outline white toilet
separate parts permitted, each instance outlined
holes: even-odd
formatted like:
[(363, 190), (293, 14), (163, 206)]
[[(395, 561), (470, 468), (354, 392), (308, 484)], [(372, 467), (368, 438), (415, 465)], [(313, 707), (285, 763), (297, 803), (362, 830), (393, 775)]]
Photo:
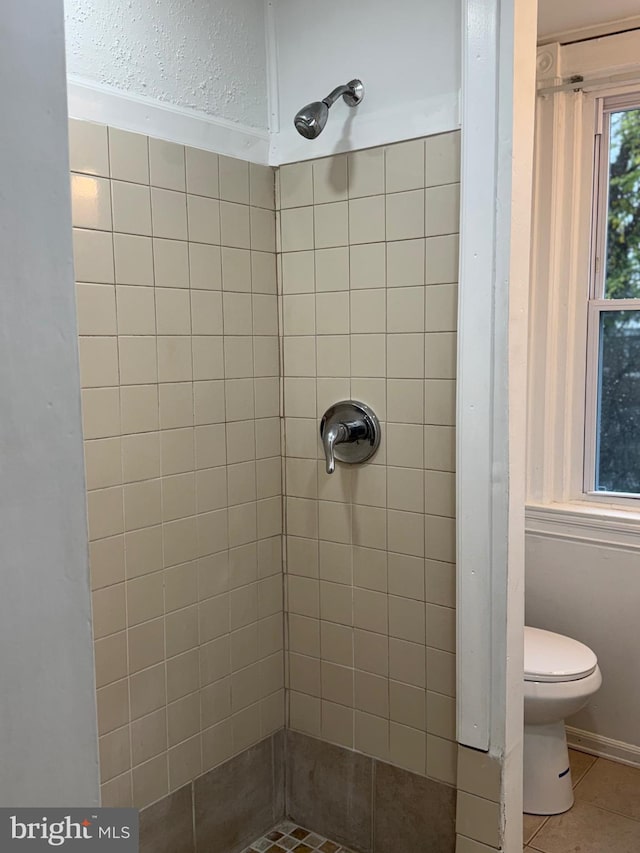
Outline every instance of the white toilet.
[(584, 644), (559, 634), (531, 627), (525, 627), (524, 664), (524, 812), (539, 815), (550, 815), (565, 812), (573, 805), (574, 799), (565, 730), (564, 719), (582, 709), (601, 686), (602, 678), (595, 653)]

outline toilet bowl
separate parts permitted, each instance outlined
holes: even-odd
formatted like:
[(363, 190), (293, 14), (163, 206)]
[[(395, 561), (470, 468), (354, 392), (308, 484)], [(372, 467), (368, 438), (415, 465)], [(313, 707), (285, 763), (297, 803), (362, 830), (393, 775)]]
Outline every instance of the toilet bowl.
[(601, 685), (602, 679), (596, 656), (591, 649), (577, 641), (559, 634), (525, 626), (524, 681), (524, 811), (529, 814), (548, 815), (562, 813), (572, 807), (574, 800), (564, 720), (584, 707)]

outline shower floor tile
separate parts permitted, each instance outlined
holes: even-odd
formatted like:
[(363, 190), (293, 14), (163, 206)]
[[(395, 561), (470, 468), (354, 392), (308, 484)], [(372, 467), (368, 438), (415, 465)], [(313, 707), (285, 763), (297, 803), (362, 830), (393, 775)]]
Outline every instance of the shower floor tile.
[(289, 821), (284, 821), (247, 847), (244, 853), (288, 853), (292, 851), (296, 853), (351, 853), (351, 851), (341, 845)]

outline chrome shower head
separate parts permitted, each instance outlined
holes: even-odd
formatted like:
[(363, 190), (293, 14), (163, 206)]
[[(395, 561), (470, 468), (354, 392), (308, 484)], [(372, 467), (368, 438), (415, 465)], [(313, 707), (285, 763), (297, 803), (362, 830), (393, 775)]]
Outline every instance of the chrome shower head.
[(341, 95), (347, 106), (353, 107), (360, 103), (364, 96), (364, 88), (361, 80), (353, 79), (348, 84), (335, 88), (324, 100), (310, 103), (299, 110), (294, 119), (294, 125), (299, 133), (307, 139), (314, 139), (321, 133), (325, 126), (329, 115), (329, 109)]
[(329, 107), (322, 101), (318, 101), (306, 105), (297, 113), (294, 119), (294, 124), (298, 132), (307, 139), (314, 139), (321, 133), (325, 126), (329, 115)]

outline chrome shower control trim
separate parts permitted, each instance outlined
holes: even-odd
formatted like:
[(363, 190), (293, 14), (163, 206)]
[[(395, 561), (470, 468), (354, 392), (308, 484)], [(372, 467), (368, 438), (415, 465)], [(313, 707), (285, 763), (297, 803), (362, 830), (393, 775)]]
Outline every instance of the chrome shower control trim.
[(381, 435), (380, 424), (373, 410), (364, 403), (353, 400), (344, 400), (332, 405), (321, 418), (320, 429), (326, 460), (326, 471), (329, 475), (334, 472), (336, 459), (347, 464), (363, 463), (373, 456), (379, 447)]

